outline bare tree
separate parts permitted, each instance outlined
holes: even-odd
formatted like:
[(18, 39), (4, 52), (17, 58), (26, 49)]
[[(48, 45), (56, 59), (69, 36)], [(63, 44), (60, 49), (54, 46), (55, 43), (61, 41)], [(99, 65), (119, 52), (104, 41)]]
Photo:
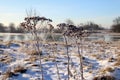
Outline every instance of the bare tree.
[(65, 24), (74, 25), (74, 23), (71, 19), (67, 19), (66, 22), (67, 23)]
[(1, 22), (0, 25), (0, 32), (5, 32), (5, 27)]
[(120, 17), (118, 17), (113, 20), (114, 24), (120, 24)]
[(15, 24), (14, 23), (10, 23), (8, 27), (9, 27), (11, 33), (15, 33), (16, 31)]
[(120, 32), (120, 17), (118, 17), (112, 21), (115, 23), (111, 26), (111, 30), (114, 32)]

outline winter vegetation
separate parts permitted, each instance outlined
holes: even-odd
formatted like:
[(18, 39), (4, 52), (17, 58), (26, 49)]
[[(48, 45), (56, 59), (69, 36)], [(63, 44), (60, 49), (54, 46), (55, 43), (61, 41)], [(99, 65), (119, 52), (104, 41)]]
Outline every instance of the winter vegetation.
[(5, 33), (23, 33), (25, 31), (19, 27), (16, 27), (14, 23), (10, 23), (9, 26), (5, 26), (4, 24), (0, 23), (0, 32)]
[[(109, 0), (109, 2), (106, 0), (28, 0), (1, 0), (0, 3), (0, 80), (120, 80), (120, 15), (119, 17), (120, 11), (118, 8), (120, 7), (120, 0), (113, 1), (115, 0)], [(26, 9), (30, 8), (30, 10)]]
[[(86, 38), (92, 35), (93, 34), (103, 34), (99, 32), (96, 31), (99, 30), (104, 30), (103, 28), (98, 25), (94, 23), (90, 22), (88, 24), (76, 26), (72, 20), (67, 20), (66, 23), (61, 23), (56, 26), (57, 27), (55, 30), (53, 25), (51, 24), (52, 20), (48, 18), (39, 16), (38, 15), (37, 17), (35, 12), (27, 12), (27, 17), (25, 17), (23, 22), (21, 24), (20, 22), (20, 27), (19, 29), (23, 31), (25, 35), (29, 36), (30, 38), (29, 40), (25, 41), (5, 41), (1, 40), (0, 43), (0, 79), (3, 80), (119, 80), (120, 78), (120, 61), (119, 63), (120, 57), (120, 41), (105, 41), (104, 39), (100, 40), (87, 40)], [(57, 41), (53, 36), (53, 34), (59, 33), (62, 37), (63, 41)], [(11, 25), (10, 30), (14, 30)], [(115, 25), (119, 25), (118, 23)]]

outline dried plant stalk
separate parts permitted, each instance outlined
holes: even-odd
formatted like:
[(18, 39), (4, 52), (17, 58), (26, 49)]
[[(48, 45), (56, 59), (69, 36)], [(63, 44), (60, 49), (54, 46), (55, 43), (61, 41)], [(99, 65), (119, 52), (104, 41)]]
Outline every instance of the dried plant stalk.
[(70, 77), (70, 60), (68, 48), (68, 42), (66, 36), (64, 34), (65, 44), (67, 45), (65, 45), (67, 52), (66, 51), (67, 54), (68, 62), (67, 66), (68, 64), (67, 68), (68, 74), (68, 80), (70, 80), (69, 75)]
[[(48, 25), (48, 22), (52, 22), (52, 20), (50, 19), (46, 19), (48, 18), (36, 16), (36, 14), (35, 12), (33, 17), (32, 14), (32, 12), (30, 12), (24, 20), (26, 21), (21, 23), (21, 27), (25, 29), (26, 31), (31, 33), (34, 38), (35, 42), (34, 45), (35, 43), (35, 47), (38, 54), (40, 58), (40, 65), (39, 65), (42, 76), (42, 80), (44, 80), (43, 69), (42, 65), (41, 52), (40, 54), (41, 50), (40, 52), (39, 42), (41, 41), (39, 35), (37, 34), (41, 33), (39, 27), (41, 27), (43, 26), (43, 23), (45, 23), (45, 25)], [(38, 27), (39, 26), (36, 26), (38, 23), (39, 22), (42, 24)], [(43, 30), (42, 32), (44, 32)]]

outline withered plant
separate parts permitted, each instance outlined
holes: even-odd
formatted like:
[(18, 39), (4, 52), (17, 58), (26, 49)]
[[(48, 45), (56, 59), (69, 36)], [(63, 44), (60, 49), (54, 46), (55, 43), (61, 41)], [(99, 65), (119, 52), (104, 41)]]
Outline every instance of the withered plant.
[[(55, 44), (50, 44), (50, 50), (52, 50), (53, 55), (52, 55), (54, 59), (53, 61), (54, 61), (57, 72), (58, 80), (61, 80), (59, 72), (59, 68), (57, 63), (56, 60), (58, 52), (57, 49), (57, 43), (53, 43)], [(49, 25), (49, 31), (48, 31), (51, 37), (51, 40), (48, 41), (52, 41), (55, 42), (55, 40), (53, 36), (53, 32), (54, 26), (50, 24)]]
[(67, 53), (68, 59), (68, 68), (67, 66), (68, 70), (68, 80), (69, 80), (70, 70), (70, 65), (69, 67), (70, 61), (70, 56), (68, 50), (68, 40), (67, 39), (72, 37), (73, 39), (74, 37), (78, 50), (79, 58), (80, 62), (79, 60), (80, 64), (79, 67), (80, 65), (80, 72), (81, 80), (83, 80), (84, 79), (83, 74), (83, 55), (82, 57), (83, 51), (83, 41), (84, 37), (87, 37), (88, 36), (88, 32), (90, 34), (88, 31), (82, 29), (84, 28), (80, 27), (79, 28), (73, 25), (70, 25), (68, 24), (63, 23), (61, 24), (56, 25), (60, 27), (60, 29), (63, 29), (63, 34), (66, 46)]
[(27, 32), (33, 34), (31, 36), (33, 37), (33, 41), (35, 46), (35, 50), (36, 50), (39, 56), (40, 60), (40, 66), (39, 64), (40, 68), (40, 69), (42, 76), (42, 80), (44, 80), (43, 72), (42, 61), (41, 56), (42, 54), (38, 52), (42, 52), (40, 50), (40, 42), (42, 39), (39, 35), (42, 33), (46, 33), (46, 27), (48, 26), (49, 22), (52, 22), (52, 20), (45, 17), (36, 16), (36, 15), (35, 11), (33, 14), (32, 11), (28, 13), (27, 12), (27, 17), (25, 17), (24, 22), (23, 22), (20, 24), (23, 29), (27, 31)]
[(67, 29), (68, 31), (67, 26), (69, 26), (65, 23), (62, 23), (57, 25), (60, 29), (64, 30), (62, 31), (65, 43), (65, 45), (67, 56), (67, 60), (68, 58), (67, 62), (67, 66), (68, 76), (68, 80), (70, 80), (70, 59), (68, 47), (68, 42), (67, 38), (68, 40), (67, 35)]
[(57, 72), (58, 80), (61, 80), (59, 72), (59, 68), (56, 60), (58, 52), (57, 49), (57, 43), (53, 44), (52, 45), (53, 53), (54, 61)]
[[(73, 25), (69, 25), (68, 28), (69, 26), (68, 30), (69, 29), (67, 32), (67, 35), (76, 39), (76, 43), (78, 50), (79, 58), (80, 62), (79, 60), (80, 64), (79, 66), (80, 68), (80, 72), (81, 80), (85, 79), (83, 77), (83, 62), (82, 58), (83, 60), (82, 52), (83, 54), (82, 41), (82, 36), (83, 32), (82, 34), (83, 30), (82, 28), (77, 28), (77, 27)], [(81, 43), (81, 47), (80, 47), (80, 43)], [(80, 42), (78, 42), (79, 40)], [(81, 51), (80, 49), (81, 48)]]

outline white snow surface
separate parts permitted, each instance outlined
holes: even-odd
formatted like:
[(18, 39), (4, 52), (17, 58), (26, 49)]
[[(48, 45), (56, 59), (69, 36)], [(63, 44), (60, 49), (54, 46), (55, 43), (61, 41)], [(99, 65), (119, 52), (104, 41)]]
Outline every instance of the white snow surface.
[[(85, 80), (92, 80), (95, 76), (104, 75), (111, 75), (115, 77), (117, 79), (115, 80), (120, 80), (120, 65), (116, 66), (114, 65), (116, 62), (116, 60), (114, 60), (110, 62), (109, 59), (112, 58), (116, 59), (118, 57), (116, 53), (120, 53), (120, 51), (117, 46), (112, 46), (113, 43), (108, 43), (106, 42), (102, 44), (101, 43), (89, 42), (84, 42), (83, 47), (83, 51), (82, 55), (84, 56), (83, 63), (83, 68), (84, 72), (83, 72)], [(4, 48), (6, 49), (0, 48), (0, 50), (1, 50), (5, 51), (2, 53), (0, 53), (0, 59), (8, 59), (10, 56), (11, 61), (7, 63), (0, 61), (0, 80), (4, 77), (5, 72), (6, 72), (9, 68), (11, 72), (14, 71), (15, 67), (19, 65), (19, 66), (23, 66), (23, 67), (28, 70), (24, 73), (14, 73), (18, 75), (16, 76), (9, 77), (5, 80), (41, 80), (41, 73), (39, 65), (40, 62), (39, 55), (35, 56), (37, 57), (37, 60), (33, 61), (29, 61), (31, 60), (29, 59), (33, 57), (33, 55), (26, 54), (30, 51), (26, 52), (24, 50), (26, 47), (22, 45), (23, 46), (17, 47), (14, 46), (10, 48)], [(44, 75), (43, 73), (44, 79), (45, 80), (59, 80), (58, 78), (56, 64), (57, 64), (59, 72), (60, 78), (62, 80), (67, 80), (68, 76), (67, 69), (67, 56), (66, 49), (64, 45), (60, 44), (57, 45), (57, 50), (55, 53), (54, 50), (55, 48), (50, 45), (52, 44), (45, 44), (39, 47), (43, 49), (42, 50), (43, 55), (41, 55), (42, 59), (42, 64)], [(79, 59), (78, 53), (77, 51), (77, 47), (75, 44), (71, 46), (69, 46), (70, 64), (70, 70), (74, 77), (75, 76), (79, 78), (77, 79), (80, 80)], [(114, 71), (112, 72), (107, 71), (103, 74), (104, 73), (100, 71), (108, 67), (110, 67), (114, 69)], [(70, 80), (78, 80), (76, 79), (74, 79), (71, 75)], [(27, 46), (28, 50), (32, 50), (28, 47)], [(57, 57), (54, 57), (55, 56)]]

